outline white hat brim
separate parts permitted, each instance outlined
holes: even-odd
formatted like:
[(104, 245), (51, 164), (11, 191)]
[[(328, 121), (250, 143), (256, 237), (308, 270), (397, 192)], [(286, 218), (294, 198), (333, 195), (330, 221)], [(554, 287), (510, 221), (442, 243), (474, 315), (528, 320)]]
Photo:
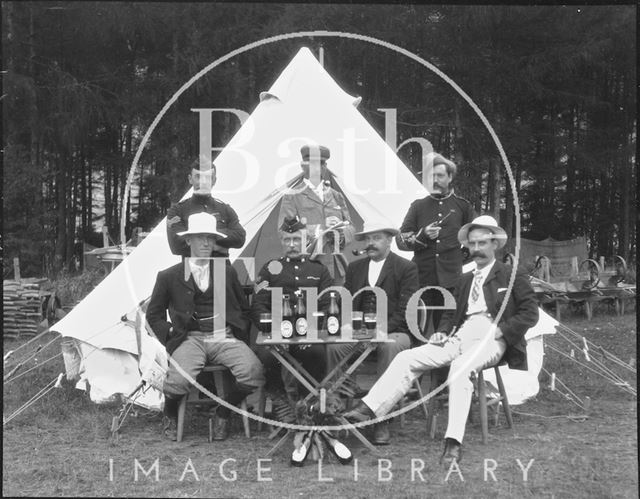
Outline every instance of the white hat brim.
[(505, 231), (501, 227), (497, 226), (480, 224), (471, 222), (466, 224), (459, 230), (458, 235), (458, 241), (465, 246), (469, 245), (468, 244), (468, 234), (472, 228), (480, 228), (488, 230), (494, 234), (492, 238), (498, 242), (498, 249), (504, 247), (507, 241), (508, 237)]
[(192, 231), (186, 230), (188, 231), (178, 232), (177, 235), (181, 237), (188, 235), (205, 234), (218, 236), (222, 238), (226, 238), (228, 237), (224, 234), (218, 232), (212, 231)]

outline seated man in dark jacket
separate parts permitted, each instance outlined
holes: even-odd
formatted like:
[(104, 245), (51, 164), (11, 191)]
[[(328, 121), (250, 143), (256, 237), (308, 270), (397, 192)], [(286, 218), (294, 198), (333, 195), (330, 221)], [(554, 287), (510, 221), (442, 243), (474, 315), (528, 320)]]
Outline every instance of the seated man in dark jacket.
[[(446, 311), (439, 325), (439, 331), (432, 336), (428, 344), (399, 353), (385, 372), (359, 404), (344, 416), (351, 421), (363, 421), (386, 415), (406, 393), (416, 378), (425, 371), (447, 365), (451, 366), (448, 378), (449, 392), (448, 426), (445, 437), (445, 448), (442, 459), (448, 465), (461, 459), (461, 444), (470, 407), (473, 390), (470, 375), (505, 358), (511, 369), (527, 369), (525, 332), (538, 321), (538, 307), (533, 290), (526, 275), (517, 274), (511, 292), (507, 294), (512, 268), (494, 259), (496, 250), (503, 247), (508, 236), (491, 216), (481, 216), (460, 228), (458, 240), (469, 249), (478, 269), (460, 276), (455, 288), (456, 309)], [(506, 305), (503, 314), (498, 313), (506, 300)]]
[[(397, 355), (411, 346), (410, 334), (405, 318), (407, 303), (410, 298), (418, 289), (418, 270), (416, 264), (394, 253), (391, 249), (392, 239), (399, 232), (384, 222), (365, 222), (364, 231), (355, 234), (355, 239), (365, 243), (367, 257), (351, 262), (348, 267), (344, 286), (353, 296), (364, 288), (374, 286), (381, 289), (386, 296), (387, 308), (387, 328), (388, 338), (394, 341), (379, 344), (376, 349), (377, 357), (377, 375), (382, 375)], [(372, 291), (366, 290), (353, 299), (353, 310), (365, 313), (377, 311), (377, 300)], [(336, 366), (341, 358), (354, 348), (354, 343), (345, 345), (332, 345), (328, 348), (329, 358), (329, 370)], [(377, 445), (386, 445), (390, 443), (390, 435), (387, 422), (375, 425), (373, 443)]]
[[(229, 404), (237, 405), (250, 393), (264, 384), (263, 366), (247, 344), (249, 324), (243, 315), (249, 311), (246, 299), (234, 269), (229, 265), (216, 266), (210, 258), (214, 249), (216, 239), (227, 237), (217, 230), (216, 217), (206, 213), (197, 213), (189, 217), (187, 230), (179, 233), (189, 247), (191, 257), (174, 266), (159, 272), (147, 311), (147, 320), (159, 340), (164, 344), (171, 359), (181, 367), (179, 371), (171, 362), (164, 382), (165, 408), (164, 432), (168, 439), (176, 440), (176, 427), (177, 409), (180, 399), (188, 393), (192, 379), (196, 378), (206, 364), (220, 364), (228, 368), (236, 379), (235, 387), (225, 399)], [(213, 430), (215, 440), (224, 440), (228, 433), (228, 408), (221, 406), (217, 410)], [(165, 318), (168, 310), (170, 321)], [(187, 378), (180, 371), (185, 371)]]

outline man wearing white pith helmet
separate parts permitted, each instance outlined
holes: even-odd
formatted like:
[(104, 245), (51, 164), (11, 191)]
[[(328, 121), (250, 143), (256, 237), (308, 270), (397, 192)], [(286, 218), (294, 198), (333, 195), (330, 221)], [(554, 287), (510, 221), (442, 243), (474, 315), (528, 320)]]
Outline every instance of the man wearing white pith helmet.
[[(357, 406), (344, 416), (355, 423), (386, 415), (407, 392), (418, 377), (427, 370), (449, 365), (449, 415), (442, 460), (448, 465), (461, 459), (463, 437), (473, 391), (471, 375), (484, 368), (495, 364), (504, 358), (512, 369), (527, 369), (525, 333), (538, 321), (538, 307), (532, 287), (524, 274), (517, 274), (510, 295), (507, 291), (512, 272), (511, 267), (495, 259), (495, 252), (506, 243), (507, 235), (491, 216), (480, 216), (462, 227), (458, 234), (458, 240), (470, 250), (470, 255), (477, 265), (476, 271), (462, 274), (455, 287), (456, 310), (448, 310), (443, 316), (438, 332), (431, 337), (428, 344), (399, 353), (386, 371)], [(497, 323), (493, 324), (505, 299), (507, 304)]]

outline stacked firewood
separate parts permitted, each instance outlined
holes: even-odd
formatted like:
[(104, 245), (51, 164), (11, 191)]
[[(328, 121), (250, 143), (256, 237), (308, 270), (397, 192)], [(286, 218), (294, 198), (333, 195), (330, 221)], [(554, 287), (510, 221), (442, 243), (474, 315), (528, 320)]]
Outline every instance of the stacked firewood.
[(43, 294), (41, 290), (42, 286), (48, 280), (43, 278), (25, 278), (18, 280), (3, 280), (3, 333), (5, 338), (29, 338), (35, 336), (38, 330), (38, 324), (43, 320), (42, 301)]

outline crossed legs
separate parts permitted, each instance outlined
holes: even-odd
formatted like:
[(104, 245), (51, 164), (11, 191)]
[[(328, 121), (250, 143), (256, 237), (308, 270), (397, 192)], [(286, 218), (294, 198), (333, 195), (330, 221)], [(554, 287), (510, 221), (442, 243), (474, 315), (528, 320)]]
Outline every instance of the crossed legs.
[(428, 344), (398, 353), (387, 369), (362, 400), (377, 417), (385, 416), (401, 400), (411, 387), (414, 380), (427, 370), (449, 365), (451, 366), (448, 378), (449, 392), (449, 411), (446, 437), (462, 442), (473, 391), (473, 386), (469, 376), (471, 372), (478, 371), (499, 361), (507, 348), (504, 339), (495, 340), (492, 336), (494, 332), (490, 319), (486, 317), (474, 317), (466, 321), (455, 336), (451, 338), (442, 346)]

